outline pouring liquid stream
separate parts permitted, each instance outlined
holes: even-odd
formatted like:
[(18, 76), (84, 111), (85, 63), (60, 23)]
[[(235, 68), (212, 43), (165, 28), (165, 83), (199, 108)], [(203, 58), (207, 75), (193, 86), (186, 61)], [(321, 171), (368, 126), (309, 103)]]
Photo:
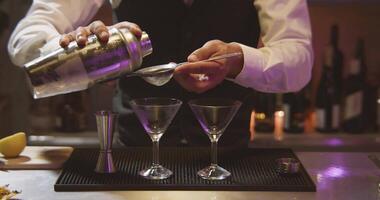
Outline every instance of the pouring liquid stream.
[[(138, 70), (127, 76), (128, 77), (134, 76), (138, 76), (145, 80), (147, 82), (153, 85), (157, 86), (161, 86), (165, 84), (170, 81), (170, 80), (173, 76), (173, 72), (175, 68), (181, 65), (188, 63), (188, 62), (177, 63), (171, 62), (171, 63), (153, 66), (145, 68)], [(243, 54), (239, 52), (235, 53), (231, 53), (213, 57), (208, 59), (197, 61), (195, 62), (207, 62), (235, 57), (240, 56)], [(202, 75), (201, 74), (200, 79), (204, 78), (208, 79), (206, 75)]]

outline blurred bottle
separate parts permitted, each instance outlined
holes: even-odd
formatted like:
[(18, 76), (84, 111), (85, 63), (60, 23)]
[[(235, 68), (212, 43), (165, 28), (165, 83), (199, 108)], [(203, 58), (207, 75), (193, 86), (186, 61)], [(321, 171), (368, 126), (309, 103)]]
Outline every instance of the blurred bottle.
[(30, 124), (30, 132), (34, 134), (38, 134), (50, 132), (55, 129), (54, 128), (54, 108), (53, 103), (54, 99), (41, 99), (37, 100), (32, 100), (31, 105), (30, 111), (28, 114), (28, 120)]
[(316, 115), (317, 119), (316, 128), (317, 131), (326, 133), (339, 131), (341, 115), (341, 106), (342, 76), (342, 72), (343, 56), (341, 52), (338, 47), (339, 30), (337, 25), (333, 25), (331, 28), (331, 32), (330, 43), (326, 48), (324, 53), (322, 73), (317, 93), (316, 106)]
[(365, 111), (364, 104), (366, 97), (366, 70), (367, 70), (365, 61), (364, 48), (364, 42), (361, 38), (357, 42), (354, 56), (348, 64), (348, 75), (345, 81), (344, 89), (344, 112), (342, 124), (342, 127), (345, 132), (354, 133), (358, 133), (363, 132), (365, 127), (364, 124), (366, 117)]
[(376, 115), (375, 117), (376, 121), (375, 119), (376, 123), (376, 128), (377, 132), (380, 132), (380, 87), (378, 87), (376, 93), (377, 98), (376, 103), (377, 103), (376, 106)]
[(256, 100), (254, 104), (255, 104), (255, 130), (256, 132), (260, 132), (273, 133), (274, 129), (274, 122), (275, 102), (275, 94), (256, 92)]
[(380, 93), (379, 86), (377, 80), (373, 80), (373, 78), (369, 78), (370, 76), (368, 78), (368, 83), (367, 81), (366, 87), (364, 91), (364, 97), (365, 95), (363, 106), (364, 111), (363, 111), (365, 116), (364, 119), (363, 126), (365, 127), (365, 131), (369, 133), (375, 133), (380, 130), (378, 128), (380, 124), (380, 121), (378, 117), (380, 113)]
[(82, 92), (75, 92), (77, 93), (72, 93), (64, 95), (63, 98), (62, 102), (58, 104), (56, 114), (56, 128), (58, 131), (65, 132), (78, 132), (82, 131), (86, 129), (86, 113), (83, 99), (84, 100)]
[(300, 92), (294, 93), (290, 93), (284, 94), (284, 111), (285, 115), (284, 126), (284, 131), (288, 133), (303, 133), (304, 131), (305, 125), (306, 111), (308, 105), (307, 100), (305, 94), (305, 90), (301, 90)]
[(377, 107), (376, 111), (377, 109), (376, 114), (376, 128), (377, 132), (380, 132), (380, 87), (377, 91)]

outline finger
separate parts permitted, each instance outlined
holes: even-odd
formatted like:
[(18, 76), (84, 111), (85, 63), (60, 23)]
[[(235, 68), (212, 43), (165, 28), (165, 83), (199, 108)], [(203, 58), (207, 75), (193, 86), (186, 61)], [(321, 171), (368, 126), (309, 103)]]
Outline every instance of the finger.
[(117, 82), (116, 80), (114, 80), (106, 82), (106, 85), (111, 88), (116, 88)]
[(214, 74), (224, 72), (223, 67), (220, 63), (214, 62), (193, 62), (195, 63), (190, 63), (184, 64), (178, 67), (174, 70), (174, 73), (183, 74)]
[(59, 42), (60, 46), (64, 48), (68, 46), (70, 42), (74, 41), (75, 39), (76, 38), (72, 35), (75, 33), (71, 32), (73, 33), (70, 33), (62, 35), (62, 37), (61, 37)]
[(90, 33), (89, 32), (86, 28), (82, 27), (79, 27), (78, 29), (77, 27), (76, 34), (75, 38), (78, 45), (78, 46), (82, 47), (86, 45), (87, 41), (87, 38)]
[(109, 38), (109, 34), (107, 26), (101, 21), (97, 20), (99, 21), (94, 21), (94, 22), (90, 24), (89, 29), (90, 27), (90, 32), (96, 35), (100, 42), (105, 43), (107, 43)]
[(199, 75), (196, 77), (197, 81), (194, 85), (194, 92), (198, 93), (202, 93), (207, 91), (213, 88), (214, 88), (221, 83), (224, 79), (224, 77), (223, 76), (213, 75), (208, 75), (206, 79), (201, 80), (200, 78), (204, 76), (201, 75)]
[(200, 82), (197, 76), (190, 74), (176, 74), (178, 75), (174, 75), (174, 79), (184, 88), (188, 91), (192, 92), (201, 93), (207, 90), (209, 84), (205, 82)]
[(224, 79), (218, 76), (208, 76), (208, 79), (206, 79), (200, 80), (201, 75), (197, 74), (174, 74), (174, 78), (182, 87), (191, 92), (200, 93), (202, 93), (215, 87), (222, 81)]
[(134, 23), (128, 22), (124, 21), (126, 22), (121, 22), (114, 25), (113, 27), (118, 28), (126, 28), (130, 31), (139, 39), (141, 38), (142, 32), (141, 28), (136, 24)]
[(213, 55), (219, 52), (220, 50), (219, 46), (220, 47), (223, 43), (222, 41), (217, 40), (213, 40), (204, 44), (204, 46), (198, 49), (193, 52), (188, 56), (188, 60), (189, 62), (193, 62), (210, 58)]
[(187, 83), (190, 81), (186, 80), (190, 78), (189, 74), (174, 74), (173, 77), (182, 87), (188, 91), (193, 91), (192, 87), (191, 89), (191, 84)]

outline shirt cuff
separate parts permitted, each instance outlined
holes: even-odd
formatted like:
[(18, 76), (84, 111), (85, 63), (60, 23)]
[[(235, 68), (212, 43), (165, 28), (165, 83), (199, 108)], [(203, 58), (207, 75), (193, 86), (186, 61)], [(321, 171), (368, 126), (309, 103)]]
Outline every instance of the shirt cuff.
[(58, 35), (48, 40), (48, 42), (40, 48), (40, 54), (41, 56), (46, 55), (51, 52), (59, 48), (60, 48), (59, 43), (59, 41), (61, 37), (62, 36)]
[(235, 78), (236, 79), (228, 79), (239, 85), (246, 87), (252, 88), (261, 91), (267, 91), (266, 86), (266, 81), (264, 75), (264, 68), (265, 64), (262, 52), (255, 48), (254, 48), (241, 44), (237, 43), (239, 44), (241, 48), (243, 53), (244, 61), (243, 67), (241, 71)]

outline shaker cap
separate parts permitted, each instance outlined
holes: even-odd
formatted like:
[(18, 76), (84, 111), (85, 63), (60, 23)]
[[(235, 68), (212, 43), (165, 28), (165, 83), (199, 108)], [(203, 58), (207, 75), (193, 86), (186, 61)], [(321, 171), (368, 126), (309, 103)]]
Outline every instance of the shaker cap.
[(124, 40), (135, 43), (139, 44), (140, 48), (138, 49), (142, 51), (138, 52), (141, 53), (141, 58), (146, 56), (152, 53), (152, 46), (151, 41), (147, 33), (144, 30), (142, 33), (140, 40), (139, 40), (126, 28), (120, 28), (118, 29), (115, 28), (110, 30), (111, 31), (117, 31), (121, 34), (124, 39)]

